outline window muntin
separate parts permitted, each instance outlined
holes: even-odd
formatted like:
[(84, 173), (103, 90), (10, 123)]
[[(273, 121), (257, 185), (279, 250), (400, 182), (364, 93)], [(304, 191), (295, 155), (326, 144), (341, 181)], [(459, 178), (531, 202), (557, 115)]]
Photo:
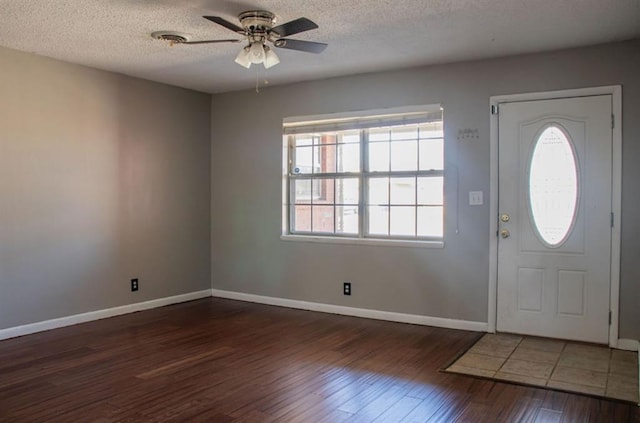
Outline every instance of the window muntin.
[(289, 157), (287, 180), (289, 198), (286, 209), (287, 234), (304, 235), (346, 236), (360, 238), (422, 240), (442, 240), (444, 219), (444, 161), (443, 154), (444, 146), (442, 116), (441, 111), (435, 120), (432, 113), (426, 122), (405, 123), (398, 119), (391, 125), (370, 124), (357, 129), (335, 130), (294, 131), (285, 136)]

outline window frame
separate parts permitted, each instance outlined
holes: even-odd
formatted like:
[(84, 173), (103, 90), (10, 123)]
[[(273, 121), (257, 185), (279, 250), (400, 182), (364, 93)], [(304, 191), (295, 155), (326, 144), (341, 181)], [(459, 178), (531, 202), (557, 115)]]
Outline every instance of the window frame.
[[(293, 172), (296, 151), (295, 142), (296, 133), (283, 133), (283, 221), (281, 239), (289, 241), (321, 242), (349, 244), (380, 245), (443, 248), (445, 235), (445, 203), (444, 199), (445, 183), (444, 156), (442, 169), (420, 170), (419, 160), (420, 136), (416, 138), (417, 145), (416, 149), (417, 159), (416, 170), (391, 170), (391, 164), (388, 171), (369, 171), (369, 130), (382, 127), (402, 125), (396, 122), (407, 114), (439, 112), (443, 127), (442, 142), (444, 147), (444, 114), (441, 105), (429, 105), (427, 106), (411, 106), (407, 108), (385, 109), (375, 111), (290, 118), (284, 120), (285, 128), (288, 123), (295, 127), (301, 122), (316, 122), (322, 127), (314, 132), (328, 132), (358, 129), (359, 161), (360, 170), (356, 172), (339, 172), (336, 165), (336, 172), (299, 174)], [(395, 178), (408, 177), (414, 178), (416, 195), (414, 204), (403, 205), (415, 209), (415, 236), (390, 235), (391, 219), (388, 219), (387, 235), (370, 234), (369, 221), (369, 181), (376, 178)], [(334, 180), (334, 196), (337, 179), (354, 178), (358, 180), (358, 205), (338, 203), (333, 202), (333, 232), (313, 232), (313, 206), (310, 200), (310, 222), (309, 231), (295, 231), (294, 193), (296, 180), (310, 180), (312, 185), (314, 180), (329, 179)], [(425, 178), (443, 178), (442, 219), (442, 237), (418, 236), (418, 212), (420, 205), (418, 201), (418, 179)], [(336, 232), (337, 207), (356, 206), (358, 211), (358, 234)], [(355, 128), (348, 127), (340, 129), (322, 129), (323, 122), (350, 120), (364, 119), (368, 124)], [(372, 122), (372, 117), (377, 115), (392, 116), (391, 120), (382, 118)], [(422, 121), (418, 120), (409, 123), (428, 123), (430, 120)], [(389, 214), (393, 204), (389, 197)], [(389, 139), (387, 143), (392, 147), (393, 140)]]

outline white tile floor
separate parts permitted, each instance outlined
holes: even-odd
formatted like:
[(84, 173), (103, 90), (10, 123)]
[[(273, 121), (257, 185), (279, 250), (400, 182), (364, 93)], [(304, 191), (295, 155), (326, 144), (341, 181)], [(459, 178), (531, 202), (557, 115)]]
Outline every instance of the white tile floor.
[(526, 384), (631, 401), (639, 403), (638, 374), (638, 352), (616, 350), (600, 346), (523, 336), (500, 334), (486, 334), (450, 366), (445, 370), (450, 372), (473, 375)]

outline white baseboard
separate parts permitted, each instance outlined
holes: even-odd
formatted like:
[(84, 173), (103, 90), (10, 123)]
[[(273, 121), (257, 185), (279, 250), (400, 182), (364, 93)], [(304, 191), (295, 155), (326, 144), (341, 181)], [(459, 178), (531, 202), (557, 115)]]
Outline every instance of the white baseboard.
[(488, 329), (488, 324), (484, 322), (469, 321), (392, 312), (342, 306), (297, 300), (272, 297), (229, 291), (216, 289), (212, 289), (211, 293), (213, 297), (217, 297), (244, 301), (312, 311), (374, 319), (438, 327), (481, 332), (486, 332)]
[(164, 306), (199, 299), (211, 296), (211, 290), (205, 290), (142, 302), (106, 309), (69, 316), (0, 330), (0, 340), (16, 337), (77, 324), (140, 311)]
[[(205, 290), (100, 310), (54, 319), (0, 330), (0, 340), (11, 338), (82, 323), (189, 301), (213, 296), (223, 298), (298, 309), (365, 318), (454, 329), (482, 332), (488, 332), (488, 323), (482, 322), (461, 320), (359, 308), (298, 300), (280, 298), (215, 289)], [(640, 352), (640, 342), (632, 339), (618, 339), (617, 349)]]
[(640, 351), (639, 345), (639, 341), (631, 339), (618, 339), (617, 346), (618, 349), (626, 350), (631, 351)]

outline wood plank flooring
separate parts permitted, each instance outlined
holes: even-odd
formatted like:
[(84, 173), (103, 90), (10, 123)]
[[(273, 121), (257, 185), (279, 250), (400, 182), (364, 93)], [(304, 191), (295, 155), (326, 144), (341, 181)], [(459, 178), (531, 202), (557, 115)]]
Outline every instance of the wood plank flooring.
[(465, 350), (479, 335), (475, 333), (338, 316), (211, 298), (73, 326), (0, 342), (0, 422), (446, 422), (640, 422), (639, 408), (623, 403), (439, 372), (456, 354)]

